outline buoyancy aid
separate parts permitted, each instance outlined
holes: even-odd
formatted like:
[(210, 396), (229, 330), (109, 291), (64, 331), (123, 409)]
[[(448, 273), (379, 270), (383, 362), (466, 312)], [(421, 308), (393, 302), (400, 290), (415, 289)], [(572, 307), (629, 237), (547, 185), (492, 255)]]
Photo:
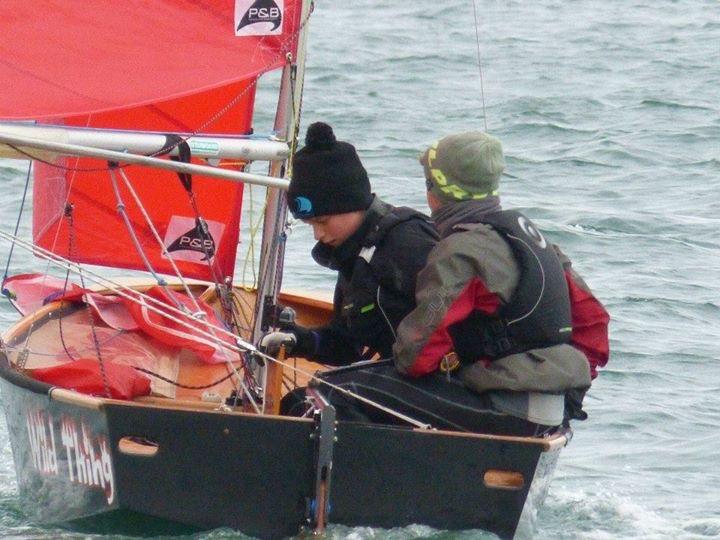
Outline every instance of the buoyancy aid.
[(520, 268), (520, 274), (517, 286), (509, 302), (501, 307), (497, 313), (491, 316), (476, 310), (468, 318), (453, 325), (448, 329), (457, 353), (463, 361), (473, 362), (480, 358), (496, 358), (536, 348), (542, 348), (563, 343), (569, 343), (572, 331), (571, 320), (571, 305), (565, 274), (555, 251), (531, 221), (519, 212), (512, 210), (504, 210), (484, 215), (476, 221), (489, 225), (507, 241)]
[(379, 201), (370, 207), (368, 219), (374, 222), (361, 242), (359, 251), (352, 265), (352, 272), (339, 272), (335, 298), (336, 312), (349, 330), (357, 335), (362, 335), (370, 353), (379, 353), (383, 358), (392, 355), (392, 345), (395, 339), (395, 330), (400, 322), (415, 306), (414, 289), (415, 274), (395, 266), (392, 261), (395, 250), (403, 248), (386, 241), (390, 232), (397, 226), (412, 220), (420, 220), (427, 224), (427, 229), (435, 231), (428, 217), (413, 209), (406, 207), (395, 207)]

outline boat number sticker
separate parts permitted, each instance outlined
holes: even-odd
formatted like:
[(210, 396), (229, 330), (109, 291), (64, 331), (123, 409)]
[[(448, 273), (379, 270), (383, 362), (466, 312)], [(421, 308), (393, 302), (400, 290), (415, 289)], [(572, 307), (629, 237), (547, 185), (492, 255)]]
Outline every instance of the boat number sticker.
[[(200, 222), (194, 218), (174, 215), (170, 220), (164, 239), (164, 244), (170, 257), (175, 260), (179, 260), (202, 263), (212, 259), (215, 254), (217, 245), (220, 241), (224, 230), (224, 225), (218, 222), (205, 220)], [(168, 257), (163, 254), (164, 259)]]
[(276, 35), (282, 34), (282, 22), (284, 11), (284, 0), (235, 0), (235, 36), (253, 36)]
[(110, 452), (106, 438), (95, 434), (86, 424), (71, 417), (64, 417), (60, 423), (60, 434), (56, 433), (56, 425), (52, 416), (41, 410), (26, 411), (26, 425), (29, 443), (30, 463), (40, 474), (55, 476), (66, 474), (70, 482), (102, 490), (109, 506), (115, 500), (115, 483)]

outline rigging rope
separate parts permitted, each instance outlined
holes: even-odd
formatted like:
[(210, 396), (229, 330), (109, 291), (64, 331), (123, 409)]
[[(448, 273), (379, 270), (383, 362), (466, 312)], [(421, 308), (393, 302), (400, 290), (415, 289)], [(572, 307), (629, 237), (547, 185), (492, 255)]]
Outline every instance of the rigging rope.
[[(163, 316), (176, 323), (193, 330), (206, 337), (211, 335), (192, 324), (172, 316), (169, 312), (177, 311), (179, 316), (187, 318), (187, 314), (129, 287), (112, 281), (60, 256), (19, 238), (15, 238), (18, 246), (29, 251), (55, 265), (78, 273), (82, 271), (90, 280), (105, 287), (129, 301), (139, 303), (140, 299), (162, 305), (166, 310), (162, 310), (146, 304), (148, 309)], [(222, 328), (216, 327), (205, 321), (200, 321), (206, 326), (213, 326), (215, 331), (229, 335), (235, 339), (236, 345), (225, 342), (220, 343), (222, 347), (235, 352), (249, 352), (264, 359), (281, 365), (319, 383), (411, 424), (417, 427), (426, 428), (431, 426), (413, 419), (401, 413), (348, 390), (319, 378), (315, 374), (279, 360), (256, 349), (256, 347)], [(254, 401), (254, 397), (242, 381), (242, 378), (232, 363), (229, 364), (238, 378), (243, 392), (248, 396), (257, 413), (261, 412)], [(11, 242), (13, 237), (0, 229), (0, 237)]]
[[(205, 337), (212, 337), (212, 335), (204, 331), (191, 323), (175, 318), (172, 313), (191, 320), (195, 323), (200, 323), (240, 342), (243, 350), (254, 352), (256, 348), (226, 329), (215, 326), (203, 319), (197, 319), (195, 315), (168, 305), (157, 299), (129, 287), (113, 281), (63, 257), (17, 237), (16, 244), (48, 262), (66, 270), (72, 271), (80, 275), (87, 275), (94, 282), (130, 301), (146, 307), (150, 310), (167, 318), (171, 321), (198, 332)], [(221, 341), (219, 345), (236, 351), (240, 350), (231, 346), (226, 342)], [(11, 240), (12, 236), (0, 230), (0, 238)], [(161, 306), (163, 310), (147, 304), (147, 302)]]
[(227, 375), (208, 384), (204, 385), (186, 385), (165, 377), (154, 371), (136, 366), (131, 366), (136, 370), (142, 372), (179, 388), (191, 390), (201, 390), (211, 388), (231, 378), (235, 374), (230, 371)]
[[(16, 237), (18, 236), (19, 228), (26, 201), (26, 198), (30, 181), (32, 168), (32, 161), (29, 161), (25, 184), (21, 201), (21, 204), (13, 235)], [(8, 256), (2, 283), (3, 285), (8, 277), (8, 273), (14, 249), (15, 244), (14, 241), (11, 245)], [(9, 298), (9, 292), (3, 286), (2, 294)]]
[[(98, 360), (105, 396), (109, 398), (111, 397), (110, 387), (104, 361), (104, 357), (102, 353), (94, 321), (92, 310), (88, 302), (86, 305), (86, 311), (90, 328), (95, 353)], [(66, 208), (65, 218), (69, 221), (68, 248), (68, 253), (71, 258), (74, 251), (74, 218), (72, 206), (68, 205)], [(85, 288), (84, 274), (80, 273), (81, 286)], [(67, 290), (67, 286), (69, 279), (69, 271), (68, 271), (64, 289)], [(63, 347), (66, 348), (64, 339), (62, 339)]]
[(488, 129), (486, 107), (484, 88), (481, 54), (480, 38), (479, 33), (479, 24), (476, 4), (476, 0), (472, 0), (473, 8), (475, 31), (476, 39), (477, 59), (479, 74), (481, 97), (485, 133)]
[[(165, 257), (180, 281), (185, 293), (192, 297), (197, 312), (201, 311), (200, 307), (192, 296), (189, 286), (185, 280), (167, 249), (151, 219), (132, 184), (123, 170), (120, 170), (121, 178), (142, 215), (152, 235), (157, 242), (162, 253)], [(149, 270), (156, 279), (157, 282), (167, 290), (167, 282), (154, 272), (142, 249), (138, 241), (123, 205), (122, 214), (137, 250), (145, 262)], [(116, 184), (113, 171), (111, 169), (111, 180), (116, 193), (116, 198), (122, 203), (122, 199)], [(179, 302), (175, 301), (176, 306), (180, 307)]]
[[(186, 313), (187, 309), (176, 298), (170, 291), (166, 281), (156, 274), (145, 254), (136, 235), (128, 216), (118, 188), (114, 170), (110, 169), (110, 174), (113, 187), (118, 204), (118, 210), (122, 215), (131, 238), (137, 251), (160, 286), (167, 292), (167, 296), (174, 302), (176, 308), (194, 318), (202, 318), (205, 314), (181, 273), (166, 248), (158, 232), (128, 177), (122, 169), (120, 173), (126, 187), (129, 191), (145, 220), (147, 225), (158, 244), (162, 252), (168, 260), (187, 295), (192, 302), (195, 310), (195, 314)], [(212, 325), (207, 325), (216, 347), (220, 351), (226, 362), (230, 362), (227, 352), (220, 345), (220, 340), (212, 329)], [(240, 355), (241, 362), (244, 359)]]
[[(208, 327), (212, 327), (215, 332), (221, 333), (233, 338), (237, 344), (237, 347), (225, 342), (220, 342), (221, 350), (225, 349), (239, 353), (248, 351), (256, 353), (256, 348), (251, 344), (247, 343), (228, 330), (215, 326), (204, 320), (199, 320), (187, 313), (143, 293), (121, 284), (115, 282), (45, 249), (16, 237), (17, 245), (48, 261), (48, 263), (82, 275), (86, 275), (94, 282), (107, 288), (119, 296), (129, 301), (137, 303), (177, 324), (189, 329), (204, 337), (212, 339), (214, 335), (203, 330), (185, 319), (191, 319), (195, 324), (200, 323)], [(235, 373), (239, 381), (243, 380), (232, 362), (228, 361), (229, 366)], [(0, 230), (0, 238), (11, 240), (11, 236)], [(252, 400), (252, 396), (241, 381), (241, 388)], [(147, 302), (159, 305), (162, 309), (155, 307)], [(184, 319), (179, 319), (170, 313), (178, 315)], [(253, 400), (253, 405), (259, 410)]]
[[(249, 190), (249, 203), (250, 205), (248, 222), (250, 222), (249, 237), (249, 244), (246, 257), (243, 263), (241, 278), (241, 287), (247, 290), (251, 288), (257, 289), (257, 277), (255, 269), (255, 245), (257, 234), (261, 226), (266, 206), (266, 201), (262, 208), (254, 225), (252, 219), (254, 212), (254, 205), (253, 190), (254, 186), (248, 184)], [(246, 284), (246, 276), (248, 265), (250, 266), (253, 275), (252, 280), (252, 284), (249, 288)]]
[[(68, 347), (65, 341), (64, 336), (63, 326), (64, 322), (64, 317), (61, 316), (58, 320), (59, 335), (62, 347), (68, 357), (72, 360), (77, 360), (73, 356)], [(70, 281), (70, 272), (69, 268), (66, 272), (65, 279), (63, 286), (63, 295), (65, 295)]]
[[(69, 195), (72, 191), (72, 187), (74, 183), (76, 175), (74, 170), (71, 176), (64, 203), (64, 216), (67, 217), (72, 215), (73, 206), (69, 201)], [(29, 343), (34, 331), (36, 321), (32, 320), (29, 326), (26, 337), (24, 347), (20, 354), (21, 356), (26, 358), (29, 354)], [(61, 228), (60, 223), (56, 229), (52, 244), (53, 251), (58, 244)], [(48, 259), (43, 276), (43, 285), (44, 287), (46, 278), (49, 274), (51, 262)], [(67, 269), (63, 293), (64, 295), (67, 290), (67, 286), (69, 282), (69, 269)], [(72, 228), (69, 232), (69, 237), (70, 245), (72, 245)], [(80, 159), (75, 156), (76, 163)], [(87, 122), (90, 122), (90, 115)], [(63, 348), (65, 346), (63, 341)]]
[[(167, 289), (167, 283), (155, 270), (146, 255), (142, 247), (126, 210), (125, 204), (119, 190), (115, 173), (115, 168), (116, 164), (112, 164), (109, 170), (110, 181), (116, 200), (116, 208), (122, 219), (137, 253), (141, 258), (145, 266), (161, 287)], [(144, 207), (140, 204), (140, 210), (146, 220), (149, 227), (154, 233), (154, 228), (151, 221), (149, 221), (144, 211)], [(123, 178), (126, 178), (123, 173)]]

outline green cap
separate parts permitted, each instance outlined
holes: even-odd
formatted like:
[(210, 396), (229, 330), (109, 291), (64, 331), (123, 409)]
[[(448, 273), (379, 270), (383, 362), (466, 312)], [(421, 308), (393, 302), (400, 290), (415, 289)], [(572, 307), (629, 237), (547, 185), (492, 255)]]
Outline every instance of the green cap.
[(484, 198), (498, 193), (499, 180), (506, 166), (500, 141), (484, 132), (474, 131), (447, 136), (432, 144), (420, 157), (420, 161), (424, 168), (428, 190), (444, 202), (451, 202)]

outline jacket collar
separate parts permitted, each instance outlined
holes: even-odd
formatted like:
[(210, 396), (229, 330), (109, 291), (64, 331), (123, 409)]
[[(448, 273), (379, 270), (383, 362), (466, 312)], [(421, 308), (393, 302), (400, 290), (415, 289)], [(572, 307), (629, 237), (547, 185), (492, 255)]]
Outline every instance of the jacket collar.
[(435, 222), (441, 237), (443, 238), (453, 233), (456, 226), (465, 223), (479, 223), (485, 215), (496, 212), (501, 210), (500, 199), (496, 196), (491, 196), (484, 199), (478, 200), (469, 200), (445, 204), (432, 213), (432, 217)]
[(367, 210), (363, 221), (356, 231), (340, 245), (334, 248), (329, 245), (317, 242), (311, 253), (313, 258), (319, 265), (334, 270), (350, 271), (361, 249), (365, 244), (365, 240), (368, 235), (379, 222), (384, 217), (392, 210), (392, 206), (384, 202), (374, 194), (373, 201)]

